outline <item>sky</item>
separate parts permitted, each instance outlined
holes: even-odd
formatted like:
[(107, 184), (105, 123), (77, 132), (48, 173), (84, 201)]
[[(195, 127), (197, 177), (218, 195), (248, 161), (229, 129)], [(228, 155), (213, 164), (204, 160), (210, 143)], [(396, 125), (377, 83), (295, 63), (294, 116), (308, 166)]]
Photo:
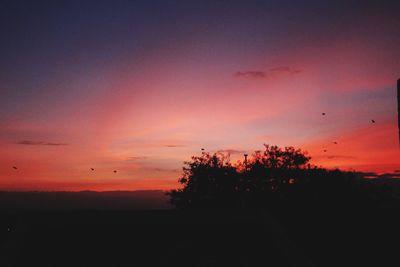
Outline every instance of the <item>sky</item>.
[(193, 155), (200, 155), (202, 148), (211, 153), (218, 151), (230, 152), (233, 161), (241, 159), (243, 154), (262, 149), (264, 144), (299, 147), (308, 152), (314, 164), (329, 168), (385, 173), (400, 169), (400, 151), (397, 129), (396, 82), (400, 75), (400, 1), (151, 1), (3, 1), (0, 6), (0, 190), (131, 190), (176, 188), (183, 164)]

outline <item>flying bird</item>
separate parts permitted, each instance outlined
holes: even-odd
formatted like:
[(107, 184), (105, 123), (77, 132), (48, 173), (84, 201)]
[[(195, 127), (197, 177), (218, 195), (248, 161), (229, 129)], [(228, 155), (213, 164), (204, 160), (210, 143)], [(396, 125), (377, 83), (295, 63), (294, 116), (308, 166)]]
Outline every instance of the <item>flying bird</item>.
[(322, 113), (323, 116), (327, 115), (325, 114), (327, 113)]
[(90, 169), (93, 171), (96, 169), (92, 168)]
[(117, 173), (117, 170), (112, 171), (115, 173)]
[(375, 123), (375, 120), (372, 119), (371, 122), (374, 123)]
[(202, 148), (201, 147), (201, 151), (204, 151), (206, 149)]
[(325, 150), (324, 148), (323, 152), (327, 152), (326, 148)]
[(11, 167), (16, 170), (19, 169), (15, 166)]

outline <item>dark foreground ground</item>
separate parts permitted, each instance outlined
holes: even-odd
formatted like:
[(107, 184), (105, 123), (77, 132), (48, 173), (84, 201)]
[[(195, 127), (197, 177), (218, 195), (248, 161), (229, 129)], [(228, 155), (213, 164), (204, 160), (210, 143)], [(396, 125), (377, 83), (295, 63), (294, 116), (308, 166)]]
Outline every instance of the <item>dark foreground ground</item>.
[(114, 210), (24, 211), (2, 210), (0, 217), (0, 266), (305, 266), (361, 266), (365, 264), (375, 266), (399, 266), (400, 226), (397, 216), (398, 211), (393, 208), (340, 208), (306, 208), (287, 209), (267, 212), (260, 210), (202, 210), (187, 212), (171, 210)]
[(177, 211), (167, 204), (167, 198), (162, 191), (138, 191), (134, 192), (66, 192), (44, 193), (35, 192), (15, 193), (0, 192), (0, 266), (266, 266), (360, 266), (364, 265), (385, 266), (399, 266), (400, 231), (399, 208), (394, 205), (383, 205), (373, 207), (369, 205), (352, 206), (341, 204), (330, 206), (314, 203), (303, 205), (279, 207), (275, 204), (268, 209), (206, 210)]

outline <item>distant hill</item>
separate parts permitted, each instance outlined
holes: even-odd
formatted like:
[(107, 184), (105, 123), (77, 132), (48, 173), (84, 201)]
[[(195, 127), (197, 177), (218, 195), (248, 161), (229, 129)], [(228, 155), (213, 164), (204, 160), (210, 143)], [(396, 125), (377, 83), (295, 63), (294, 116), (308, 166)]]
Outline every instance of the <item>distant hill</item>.
[(163, 191), (159, 190), (143, 191), (112, 191), (100, 192), (92, 191), (70, 192), (0, 192), (0, 210), (112, 210), (163, 209), (169, 209), (173, 207), (168, 204), (168, 198)]

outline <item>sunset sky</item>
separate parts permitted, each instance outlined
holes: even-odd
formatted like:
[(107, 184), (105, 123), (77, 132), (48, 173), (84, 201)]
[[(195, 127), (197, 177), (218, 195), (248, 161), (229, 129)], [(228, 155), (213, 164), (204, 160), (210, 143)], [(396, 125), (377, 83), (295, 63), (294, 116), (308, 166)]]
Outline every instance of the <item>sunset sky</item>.
[(204, 148), (211, 153), (221, 150), (230, 152), (233, 160), (241, 159), (243, 154), (263, 148), (263, 143), (298, 147), (308, 151), (314, 164), (330, 168), (338, 167), (347, 170), (390, 172), (400, 168), (400, 152), (397, 129), (396, 82), (400, 75), (400, 1), (109, 1), (9, 1), (0, 2), (0, 190), (114, 190), (167, 189), (176, 187), (183, 163)]

